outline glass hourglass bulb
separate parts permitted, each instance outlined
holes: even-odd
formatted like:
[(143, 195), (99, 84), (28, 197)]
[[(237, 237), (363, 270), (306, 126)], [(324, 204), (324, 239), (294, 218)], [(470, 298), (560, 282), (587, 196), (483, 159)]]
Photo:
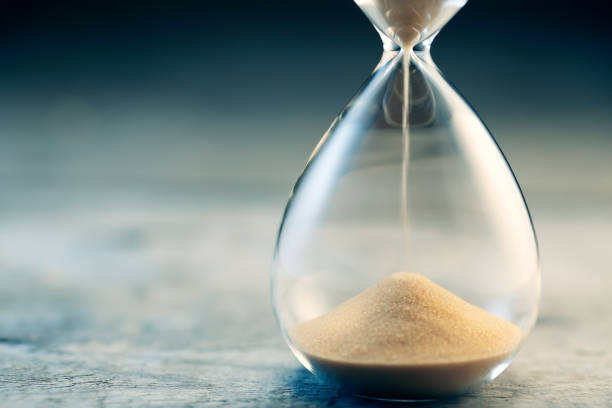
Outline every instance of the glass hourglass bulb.
[(300, 362), (321, 379), (332, 382), (357, 395), (396, 399), (428, 398), (459, 393), (496, 378), (510, 363), (536, 319), (540, 287), (540, 276), (537, 244), (528, 209), (512, 172), (498, 146), (478, 116), (442, 76), (428, 53), (433, 37), (466, 2), (455, 0), (355, 0), (381, 35), (386, 48), (381, 61), (354, 98), (336, 118), (311, 155), (290, 196), (278, 234), (271, 280), (273, 307), (285, 339)]

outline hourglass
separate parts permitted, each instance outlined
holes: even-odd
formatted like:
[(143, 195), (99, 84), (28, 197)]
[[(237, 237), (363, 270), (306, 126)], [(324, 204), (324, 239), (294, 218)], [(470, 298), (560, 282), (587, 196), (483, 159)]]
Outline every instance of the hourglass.
[(461, 393), (494, 379), (508, 366), (536, 320), (540, 286), (538, 251), (534, 230), (523, 196), (510, 168), (489, 131), (462, 97), (446, 82), (430, 56), (430, 45), (437, 34), (467, 0), (355, 0), (379, 32), (384, 46), (383, 57), (357, 94), (337, 117), (314, 150), (292, 192), (279, 229), (272, 273), (272, 299), (274, 310), (287, 343), (300, 362), (315, 375), (357, 395), (393, 399), (419, 399)]

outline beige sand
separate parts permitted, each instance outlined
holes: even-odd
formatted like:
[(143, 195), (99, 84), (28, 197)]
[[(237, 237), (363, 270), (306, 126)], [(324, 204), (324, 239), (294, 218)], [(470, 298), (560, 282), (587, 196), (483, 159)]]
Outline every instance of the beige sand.
[(389, 34), (393, 38), (397, 38), (404, 48), (410, 49), (420, 40), (421, 32), (441, 15), (443, 0), (361, 0), (356, 3), (366, 4), (379, 10), (380, 14), (384, 17), (389, 27)]
[(290, 335), (298, 349), (307, 356), (317, 372), (342, 384), (356, 393), (389, 398), (403, 398), (446, 395), (460, 392), (486, 377), (493, 368), (505, 360), (517, 347), (523, 334), (518, 327), (468, 303), (422, 276), (409, 273), (396, 273), (350, 299), (328, 313), (312, 320), (297, 324), (290, 330)]

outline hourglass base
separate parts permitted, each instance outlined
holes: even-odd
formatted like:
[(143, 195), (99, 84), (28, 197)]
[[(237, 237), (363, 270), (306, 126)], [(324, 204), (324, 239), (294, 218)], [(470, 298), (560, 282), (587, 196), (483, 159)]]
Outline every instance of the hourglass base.
[(428, 403), (437, 401), (442, 398), (423, 398), (419, 399), (415, 398), (410, 399), (390, 398), (374, 397), (365, 395), (357, 394), (352, 394), (356, 397), (374, 401), (379, 401), (385, 403)]
[(490, 381), (506, 367), (511, 356), (510, 354), (496, 355), (480, 359), (451, 363), (411, 365), (362, 364), (330, 360), (310, 355), (304, 354), (306, 358), (316, 375), (326, 381), (334, 384), (346, 391), (360, 397), (383, 400), (406, 401), (419, 401), (437, 399), (462, 394), (485, 382)]

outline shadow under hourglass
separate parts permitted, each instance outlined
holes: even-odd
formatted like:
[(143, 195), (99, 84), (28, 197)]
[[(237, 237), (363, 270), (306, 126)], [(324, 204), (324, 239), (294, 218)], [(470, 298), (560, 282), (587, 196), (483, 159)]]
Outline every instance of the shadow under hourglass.
[(332, 385), (320, 382), (317, 378), (304, 368), (296, 368), (289, 373), (286, 377), (286, 384), (283, 386), (289, 391), (289, 395), (292, 401), (297, 404), (304, 403), (309, 406), (358, 407), (453, 407), (468, 405), (472, 405), (480, 393), (477, 391), (461, 395), (442, 398), (434, 400), (404, 401), (382, 400), (359, 397)]

